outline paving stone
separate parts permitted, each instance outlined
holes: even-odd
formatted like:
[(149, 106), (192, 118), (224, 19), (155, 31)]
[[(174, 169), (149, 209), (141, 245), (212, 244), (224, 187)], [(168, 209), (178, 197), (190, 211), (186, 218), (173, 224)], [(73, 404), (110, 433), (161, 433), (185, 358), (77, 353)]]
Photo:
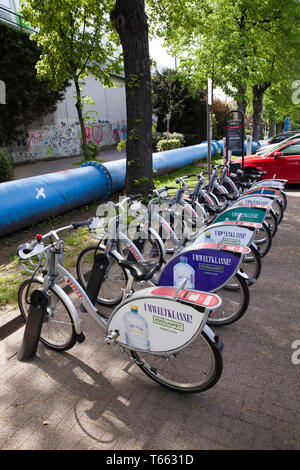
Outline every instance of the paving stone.
[[(273, 449), (300, 449), (300, 365), (291, 364), (292, 342), (300, 337), (298, 313), (299, 291), (290, 284), (298, 277), (298, 268), (294, 267), (300, 229), (299, 210), (300, 199), (290, 197), (286, 218), (274, 239), (271, 251), (263, 260), (262, 276), (252, 288), (249, 309), (240, 321), (227, 327), (215, 329), (224, 344), (224, 372), (217, 385), (203, 394), (183, 394), (170, 391), (153, 382), (114, 347), (109, 347), (103, 343), (104, 333), (96, 329), (94, 323), (84, 316), (84, 330), (87, 340), (61, 355), (39, 344), (37, 357), (33, 361), (21, 362), (15, 356), (21, 345), (24, 327), (5, 338), (7, 359), (0, 369), (0, 449), (18, 450), (65, 449), (115, 450), (124, 449), (144, 450)], [(50, 423), (43, 426), (45, 420)]]

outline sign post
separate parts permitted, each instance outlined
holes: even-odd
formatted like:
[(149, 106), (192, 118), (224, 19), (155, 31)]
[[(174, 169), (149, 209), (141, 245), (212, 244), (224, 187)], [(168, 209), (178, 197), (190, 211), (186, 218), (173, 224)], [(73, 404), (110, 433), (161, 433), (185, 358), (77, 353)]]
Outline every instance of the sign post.
[[(226, 113), (225, 119), (226, 127), (226, 161), (228, 161), (228, 153), (234, 150), (241, 151), (242, 159), (242, 168), (244, 171), (244, 153), (245, 155), (244, 146), (244, 136), (245, 132), (244, 123), (244, 115), (243, 111), (239, 110), (231, 110)], [(229, 115), (235, 113), (239, 113), (241, 119), (228, 120)]]
[(210, 180), (211, 172), (211, 126), (210, 111), (212, 103), (212, 81), (209, 77), (207, 80), (207, 133), (208, 153), (208, 176)]
[(247, 135), (246, 138), (246, 155), (251, 155), (252, 153), (252, 137), (251, 135)]
[(167, 126), (167, 147), (168, 149), (168, 144), (169, 132), (169, 128), (171, 116), (171, 113), (167, 113), (169, 114), (166, 114)]
[(4, 83), (1, 79), (0, 82), (0, 104), (4, 104), (5, 106), (6, 102), (6, 90), (5, 81)]

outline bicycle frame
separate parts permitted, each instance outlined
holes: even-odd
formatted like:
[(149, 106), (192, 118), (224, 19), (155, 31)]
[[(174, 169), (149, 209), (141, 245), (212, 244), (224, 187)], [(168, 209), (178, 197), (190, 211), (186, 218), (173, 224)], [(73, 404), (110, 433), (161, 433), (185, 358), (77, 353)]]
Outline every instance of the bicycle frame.
[[(137, 246), (124, 232), (120, 230), (120, 225), (119, 214), (110, 220), (107, 231), (107, 235), (101, 239), (107, 239), (106, 245), (101, 245), (102, 250), (108, 255), (111, 251), (119, 260), (124, 258), (123, 257), (121, 252), (114, 248), (120, 240), (123, 242), (133, 256), (137, 262), (146, 261), (142, 253)], [(163, 258), (165, 258), (165, 248), (164, 244), (159, 235), (152, 227), (147, 227), (147, 230), (159, 244), (163, 254)], [(92, 234), (93, 238), (98, 238)], [(144, 228), (141, 226), (141, 232)], [(126, 202), (126, 200), (123, 201)]]
[[(124, 293), (122, 302), (112, 312), (111, 318), (107, 321), (93, 305), (85, 291), (71, 274), (62, 266), (63, 258), (64, 242), (60, 239), (54, 247), (47, 247), (47, 266), (50, 270), (45, 276), (37, 276), (46, 291), (50, 289), (60, 298), (64, 301), (71, 315), (75, 330), (78, 336), (82, 335), (80, 319), (77, 311), (71, 299), (57, 283), (60, 278), (64, 279), (79, 299), (88, 315), (107, 333), (106, 342), (117, 342), (121, 346), (139, 351), (164, 355), (180, 351), (196, 338), (203, 329), (215, 341), (215, 336), (206, 324), (208, 316), (210, 310), (215, 309), (221, 304), (221, 300), (218, 296), (194, 290), (184, 290), (185, 281), (178, 287), (163, 293), (158, 291), (156, 286), (141, 290), (134, 294), (129, 295), (131, 284), (134, 278), (130, 276)], [(128, 308), (128, 304), (134, 302), (141, 307), (146, 302), (158, 311), (162, 309), (168, 312), (177, 307), (177, 321), (167, 319), (159, 321), (150, 322), (149, 327), (152, 332), (152, 336), (160, 346), (154, 346), (150, 349), (137, 348), (124, 340), (123, 328), (124, 306)], [(177, 336), (171, 331), (169, 335), (165, 333), (168, 328), (186, 332), (177, 338), (175, 342), (173, 338)], [(177, 301), (183, 297), (188, 297), (184, 304)], [(196, 310), (193, 305), (202, 306), (202, 311)], [(161, 330), (160, 337), (157, 336), (157, 331)], [(164, 322), (164, 328), (160, 328), (162, 322)], [(184, 328), (181, 321), (185, 321)], [(185, 305), (187, 301), (190, 305)]]

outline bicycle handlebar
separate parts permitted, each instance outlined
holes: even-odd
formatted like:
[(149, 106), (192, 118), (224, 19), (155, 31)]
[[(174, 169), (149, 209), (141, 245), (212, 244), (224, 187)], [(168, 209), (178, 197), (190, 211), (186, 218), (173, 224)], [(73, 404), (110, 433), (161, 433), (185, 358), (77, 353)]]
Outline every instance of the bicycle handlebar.
[(84, 221), (78, 222), (76, 222), (72, 223), (72, 226), (75, 230), (76, 229), (80, 227), (87, 226), (90, 224), (91, 220), (92, 219), (89, 219)]

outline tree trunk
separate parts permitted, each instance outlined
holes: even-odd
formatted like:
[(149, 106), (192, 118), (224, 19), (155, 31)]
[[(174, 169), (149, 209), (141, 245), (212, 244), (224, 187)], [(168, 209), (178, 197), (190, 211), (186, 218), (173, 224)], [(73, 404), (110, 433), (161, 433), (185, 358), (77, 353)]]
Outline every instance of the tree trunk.
[(81, 93), (79, 82), (79, 81), (78, 77), (74, 78), (74, 82), (76, 90), (76, 96), (77, 100), (75, 105), (77, 110), (79, 123), (80, 123), (81, 132), (82, 140), (82, 145), (83, 155), (85, 160), (88, 160), (87, 143), (85, 128), (82, 110)]
[(246, 91), (244, 86), (242, 85), (240, 85), (238, 91), (239, 97), (237, 101), (238, 107), (244, 114), (245, 116), (246, 112), (247, 105), (246, 96)]
[(124, 55), (127, 120), (127, 140), (126, 147), (127, 159), (125, 189), (126, 195), (140, 193), (147, 194), (153, 187), (152, 146), (152, 103), (149, 46), (148, 41), (148, 27), (144, 0), (116, 0), (115, 9), (111, 14), (111, 18), (120, 37)]
[(276, 126), (276, 135), (282, 133), (284, 128), (284, 123), (280, 122), (282, 123), (277, 123)]
[(270, 82), (265, 82), (265, 84), (260, 86), (261, 85), (256, 85), (252, 87), (253, 97), (253, 113), (252, 132), (252, 136), (254, 140), (258, 141), (260, 136), (261, 130), (262, 119), (263, 101), (263, 94), (271, 84)]
[(276, 123), (274, 119), (270, 119), (269, 121), (269, 125), (268, 136), (269, 138), (273, 137), (276, 133)]

